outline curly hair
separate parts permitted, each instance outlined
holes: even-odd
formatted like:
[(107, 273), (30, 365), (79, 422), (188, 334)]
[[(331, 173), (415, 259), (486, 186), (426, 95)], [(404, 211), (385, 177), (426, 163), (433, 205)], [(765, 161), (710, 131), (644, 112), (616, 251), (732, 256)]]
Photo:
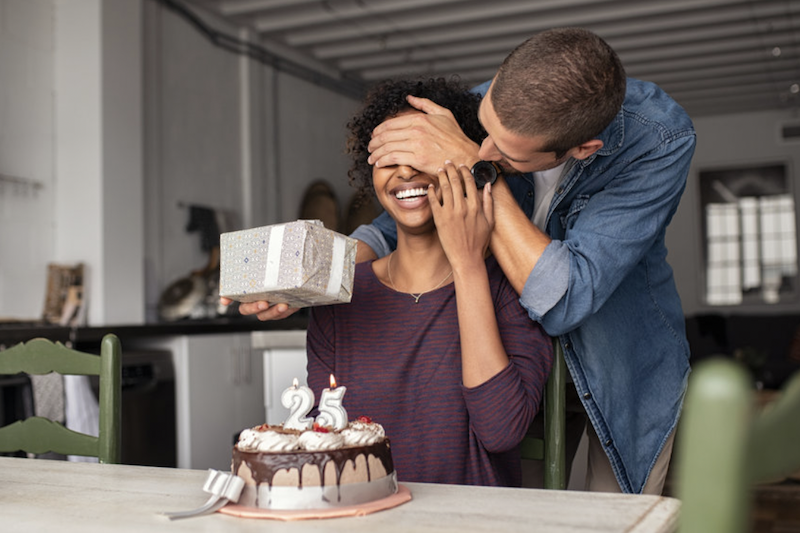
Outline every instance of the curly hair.
[(413, 108), (407, 103), (406, 96), (411, 95), (428, 99), (450, 110), (464, 133), (471, 139), (480, 144), (486, 136), (485, 131), (478, 120), (477, 115), (481, 97), (471, 92), (456, 76), (448, 80), (443, 78), (386, 80), (379, 83), (368, 91), (363, 106), (346, 125), (349, 131), (346, 148), (346, 152), (353, 158), (348, 174), (350, 185), (358, 189), (359, 196), (364, 199), (374, 192), (372, 182), (372, 166), (366, 161), (369, 156), (368, 145), (371, 139), (372, 131), (383, 122), (403, 111)]

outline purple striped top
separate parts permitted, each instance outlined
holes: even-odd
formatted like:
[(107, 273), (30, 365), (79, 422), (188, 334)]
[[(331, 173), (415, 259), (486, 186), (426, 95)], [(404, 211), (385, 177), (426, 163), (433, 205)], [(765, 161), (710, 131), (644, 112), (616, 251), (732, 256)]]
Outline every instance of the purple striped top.
[(348, 387), (343, 403), (351, 420), (364, 415), (383, 425), (390, 440), (399, 481), (502, 486), (521, 486), (519, 445), (539, 407), (545, 382), (552, 364), (552, 346), (549, 338), (521, 307), (517, 295), (493, 258), (488, 258), (487, 265), (495, 310), (503, 343), (510, 360), (506, 368), (478, 387), (468, 389), (462, 385), (460, 344), (454, 283), (421, 296), (418, 304), (410, 295), (397, 292), (382, 284), (373, 273), (371, 261), (356, 266), (352, 303), (312, 308), (307, 337), (308, 361), (308, 383), (319, 399), (322, 389), (329, 386), (329, 374), (334, 373), (338, 384)]

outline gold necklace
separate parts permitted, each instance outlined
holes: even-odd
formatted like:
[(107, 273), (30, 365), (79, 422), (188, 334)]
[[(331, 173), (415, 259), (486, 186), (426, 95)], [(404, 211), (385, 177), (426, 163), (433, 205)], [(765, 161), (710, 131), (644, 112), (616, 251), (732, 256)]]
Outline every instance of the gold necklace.
[[(421, 296), (425, 294), (433, 291), (437, 289), (442, 286), (447, 279), (454, 273), (452, 269), (437, 285), (430, 289), (417, 294), (412, 293), (408, 293), (415, 299), (415, 303), (418, 303)], [(387, 267), (387, 272), (390, 284), (393, 290), (397, 292), (402, 292), (397, 290), (392, 279), (391, 272), (391, 263), (394, 252), (389, 255)]]

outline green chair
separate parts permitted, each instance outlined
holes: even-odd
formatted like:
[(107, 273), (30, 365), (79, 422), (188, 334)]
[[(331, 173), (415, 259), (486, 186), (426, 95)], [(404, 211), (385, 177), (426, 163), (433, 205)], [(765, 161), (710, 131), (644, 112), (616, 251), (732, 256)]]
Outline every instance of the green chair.
[(119, 340), (114, 334), (108, 334), (102, 339), (100, 356), (77, 351), (41, 338), (18, 344), (0, 353), (0, 374), (15, 374), (22, 373), (38, 375), (54, 372), (67, 375), (99, 375), (99, 437), (73, 431), (56, 422), (40, 417), (31, 417), (0, 428), (0, 452), (12, 452), (21, 451), (37, 454), (52, 452), (67, 455), (92, 456), (97, 457), (101, 463), (119, 463), (121, 451), (121, 349)]
[(521, 445), (521, 455), (523, 459), (544, 461), (544, 488), (562, 490), (566, 488), (566, 450), (565, 433), (566, 401), (565, 397), (566, 385), (566, 369), (563, 350), (558, 338), (553, 337), (554, 358), (551, 373), (546, 383), (544, 395), (544, 439), (526, 435)]
[(699, 363), (690, 378), (676, 453), (679, 463), (677, 482), (678, 496), (682, 501), (680, 533), (740, 533), (751, 529), (751, 490), (755, 484), (787, 476), (800, 469), (800, 372), (796, 373), (783, 388), (777, 399), (762, 410), (757, 410), (751, 377), (745, 368), (731, 359), (715, 358)]

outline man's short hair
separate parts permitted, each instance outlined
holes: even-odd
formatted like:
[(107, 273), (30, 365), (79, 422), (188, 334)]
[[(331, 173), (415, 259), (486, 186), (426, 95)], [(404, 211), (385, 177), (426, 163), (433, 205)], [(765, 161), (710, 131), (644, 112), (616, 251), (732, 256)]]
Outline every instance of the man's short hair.
[(594, 33), (580, 28), (560, 28), (545, 31), (534, 36), (517, 47), (505, 60), (498, 71), (491, 88), (491, 102), (502, 126), (512, 132), (526, 137), (543, 136), (546, 142), (545, 150), (561, 154), (596, 137), (608, 126), (620, 109), (625, 96), (626, 75), (618, 56), (606, 42)]

